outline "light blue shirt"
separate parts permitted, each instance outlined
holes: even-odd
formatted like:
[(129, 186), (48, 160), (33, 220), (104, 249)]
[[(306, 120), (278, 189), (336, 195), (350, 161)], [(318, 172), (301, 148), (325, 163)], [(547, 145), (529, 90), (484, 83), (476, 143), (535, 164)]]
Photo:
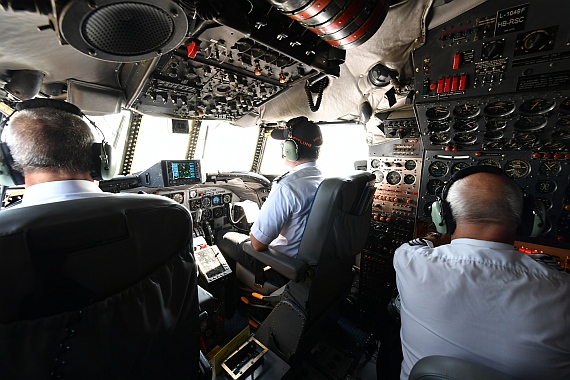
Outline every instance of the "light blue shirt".
[(434, 248), (429, 246), (404, 244), (395, 251), (394, 262), (397, 278), (397, 286), (401, 296), (401, 332), (403, 356), (401, 379), (408, 379), (411, 368), (421, 358), (431, 355), (444, 355), (463, 359), (496, 369), (515, 378), (526, 379), (570, 379), (570, 275), (540, 264), (507, 244), (470, 239), (454, 239), (451, 243)]
[(15, 207), (24, 207), (48, 203), (84, 198), (88, 198), (106, 196), (113, 196), (113, 194), (103, 192), (94, 182), (83, 180), (66, 180), (62, 181), (56, 181), (41, 183), (30, 186), (25, 189), (24, 196), (21, 204)]
[(288, 174), (273, 184), (272, 189), (267, 199), (261, 208), (258, 218), (251, 228), (251, 232), (258, 241), (281, 253), (291, 257), (296, 257), (298, 250), (315, 194), (319, 185), (325, 179), (322, 173), (314, 161), (298, 165), (288, 172)]

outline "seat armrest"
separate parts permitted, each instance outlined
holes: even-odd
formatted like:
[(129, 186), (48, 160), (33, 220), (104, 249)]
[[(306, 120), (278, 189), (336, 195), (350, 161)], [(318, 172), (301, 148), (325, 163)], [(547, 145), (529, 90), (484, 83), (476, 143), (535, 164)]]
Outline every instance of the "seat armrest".
[(308, 264), (304, 262), (282, 254), (270, 248), (263, 251), (256, 251), (253, 247), (250, 241), (243, 243), (244, 251), (264, 264), (270, 266), (275, 270), (292, 281), (297, 282), (304, 278), (309, 268)]

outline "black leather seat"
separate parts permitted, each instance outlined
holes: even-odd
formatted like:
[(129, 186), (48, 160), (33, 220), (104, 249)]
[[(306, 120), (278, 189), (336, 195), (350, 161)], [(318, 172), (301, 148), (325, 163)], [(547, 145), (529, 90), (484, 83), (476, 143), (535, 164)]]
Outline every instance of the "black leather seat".
[[(317, 191), (296, 258), (288, 257), (270, 249), (260, 252), (255, 251), (249, 242), (244, 243), (244, 250), (265, 265), (269, 266), (290, 280), (284, 288), (279, 301), (255, 334), (256, 338), (269, 347), (287, 362), (291, 362), (297, 352), (306, 348), (305, 343), (312, 341), (314, 328), (334, 305), (348, 294), (353, 280), (353, 267), (356, 255), (363, 249), (367, 237), (370, 224), (372, 198), (374, 193), (374, 175), (367, 172), (357, 172), (343, 177), (327, 178), (322, 182)], [(237, 270), (238, 278), (247, 283), (253, 281), (253, 274), (244, 275), (244, 268), (238, 264)]]
[(86, 379), (95, 378), (196, 378), (199, 353), (199, 317), (196, 268), (192, 253), (191, 216), (184, 207), (167, 198), (151, 195), (110, 195), (106, 197), (74, 200), (30, 207), (22, 207), (0, 211), (0, 353), (0, 372), (3, 378), (37, 379), (65, 377)]
[(510, 378), (504, 374), (493, 369), (469, 362), (465, 360), (452, 357), (434, 355), (422, 358), (413, 367), (408, 380), (500, 380), (508, 380)]

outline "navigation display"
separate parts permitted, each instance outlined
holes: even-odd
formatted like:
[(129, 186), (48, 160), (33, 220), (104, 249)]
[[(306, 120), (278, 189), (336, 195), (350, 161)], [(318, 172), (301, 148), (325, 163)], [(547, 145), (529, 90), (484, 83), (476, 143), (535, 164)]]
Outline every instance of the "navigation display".
[(163, 166), (166, 176), (164, 176), (166, 186), (179, 185), (192, 184), (201, 182), (201, 169), (199, 160), (169, 160), (167, 161), (162, 161)]
[(196, 166), (194, 161), (188, 161), (186, 162), (172, 162), (171, 164), (173, 179), (195, 179), (200, 175), (196, 171)]

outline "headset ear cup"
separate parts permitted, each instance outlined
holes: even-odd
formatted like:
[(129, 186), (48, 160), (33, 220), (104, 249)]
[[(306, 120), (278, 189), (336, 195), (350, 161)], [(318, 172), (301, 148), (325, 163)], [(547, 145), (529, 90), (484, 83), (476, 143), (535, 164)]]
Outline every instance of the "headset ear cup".
[(285, 140), (283, 144), (283, 156), (289, 161), (294, 162), (298, 160), (298, 149), (297, 145), (295, 141), (288, 139), (290, 140)]
[(93, 159), (93, 167), (92, 178), (96, 180), (107, 180), (112, 179), (115, 174), (116, 166), (113, 159), (113, 150), (112, 146), (105, 142), (103, 143), (94, 143), (92, 147)]
[(13, 159), (8, 146), (6, 142), (0, 142), (0, 185), (6, 186), (23, 185), (25, 182), (23, 175), (18, 171), (13, 168)]
[(451, 214), (451, 210), (448, 203), (444, 200), (438, 197), (437, 200), (432, 203), (431, 210), (431, 217), (436, 229), (439, 233), (446, 234), (450, 234), (454, 232), (455, 226), (455, 222)]

